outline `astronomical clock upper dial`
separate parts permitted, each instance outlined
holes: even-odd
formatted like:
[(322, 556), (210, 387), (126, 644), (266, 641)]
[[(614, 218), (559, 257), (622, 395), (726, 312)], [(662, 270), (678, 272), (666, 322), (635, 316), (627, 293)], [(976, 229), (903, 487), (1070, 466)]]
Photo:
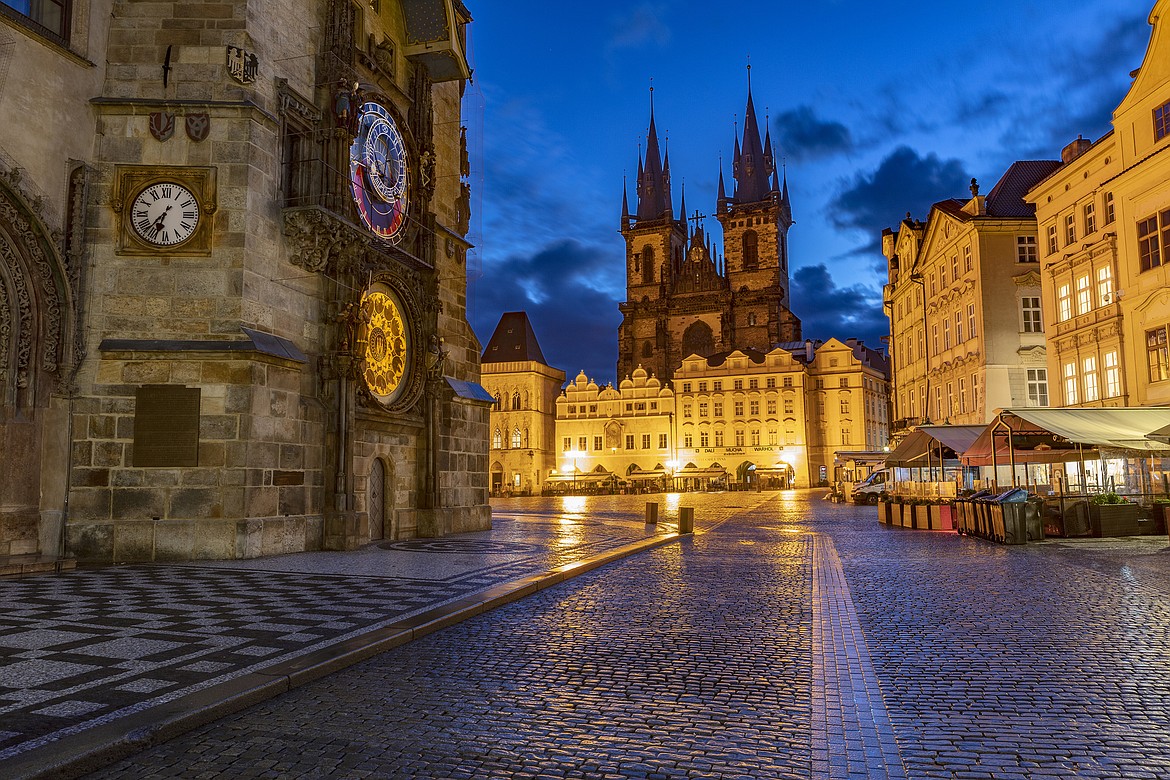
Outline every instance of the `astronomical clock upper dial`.
[(133, 230), (141, 239), (154, 246), (171, 247), (184, 243), (197, 231), (201, 217), (201, 211), (195, 194), (185, 186), (172, 182), (158, 182), (145, 187), (134, 199), (130, 208), (130, 223)]
[(375, 287), (363, 296), (362, 307), (363, 320), (366, 328), (366, 345), (364, 358), (363, 377), (371, 394), (384, 404), (394, 399), (403, 385), (409, 363), (411, 345), (406, 321), (402, 309), (393, 295)]
[(378, 103), (367, 102), (360, 109), (356, 134), (350, 149), (350, 167), (352, 192), (360, 217), (369, 230), (384, 240), (395, 242), (400, 239), (406, 223), (408, 190), (408, 169), (405, 145), (393, 118), (387, 110)]

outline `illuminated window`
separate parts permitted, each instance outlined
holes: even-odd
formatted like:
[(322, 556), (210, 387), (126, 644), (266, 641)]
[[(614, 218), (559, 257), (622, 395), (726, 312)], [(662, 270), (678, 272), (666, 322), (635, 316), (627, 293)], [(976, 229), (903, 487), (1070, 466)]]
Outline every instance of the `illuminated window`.
[(760, 431), (757, 429), (753, 429), (751, 432), (750, 441), (752, 446), (760, 446)]
[(716, 417), (722, 417), (724, 412), (723, 411), (723, 402), (718, 400), (713, 402), (713, 415)]
[(1090, 286), (1090, 278), (1088, 273), (1076, 279), (1076, 287), (1077, 315), (1088, 313), (1092, 308), (1092, 298)]
[(774, 399), (769, 399), (767, 402), (767, 414), (773, 415), (777, 413), (777, 401)]
[(1085, 232), (1086, 236), (1096, 231), (1095, 212), (1095, 204), (1091, 201), (1084, 205), (1083, 214)]
[[(1146, 271), (1159, 266), (1166, 260), (1165, 255), (1170, 254), (1170, 210), (1165, 210), (1159, 215), (1154, 215), (1144, 220), (1138, 222), (1139, 258), (1141, 271)], [(1159, 234), (1159, 216), (1161, 221), (1161, 230)]]
[(682, 408), (682, 414), (683, 418), (690, 418), (692, 415), (692, 408), (690, 404), (684, 404)]
[(699, 417), (708, 417), (708, 402), (700, 402), (698, 405), (698, 409)]
[(1119, 369), (1118, 362), (1118, 354), (1116, 351), (1106, 352), (1103, 358), (1103, 362), (1105, 370), (1105, 397), (1116, 397), (1121, 395), (1121, 390)]
[(523, 446), (522, 441), (522, 437), (521, 433), (519, 429), (515, 429), (512, 434), (511, 441), (511, 447), (514, 449), (518, 449)]
[(1058, 320), (1062, 322), (1072, 318), (1072, 306), (1071, 287), (1068, 283), (1058, 286), (1057, 295), (1057, 300)]
[(1076, 235), (1075, 214), (1067, 214), (1065, 220), (1065, 232), (1064, 237), (1066, 246), (1073, 244), (1076, 240)]
[(1078, 389), (1076, 373), (1076, 362), (1072, 362), (1064, 364), (1065, 405), (1074, 405), (1078, 403)]
[[(492, 442), (492, 448), (497, 449), (502, 449), (502, 434), (499, 429), (495, 429), (493, 433)], [(567, 445), (565, 449), (570, 449)]]
[(1102, 307), (1113, 302), (1113, 288), (1111, 268), (1107, 266), (1098, 269), (1097, 274), (1097, 284), (1098, 304)]
[(1095, 356), (1084, 357), (1083, 364), (1082, 384), (1084, 391), (1084, 400), (1087, 402), (1097, 401), (1099, 394), (1097, 368), (1097, 360)]

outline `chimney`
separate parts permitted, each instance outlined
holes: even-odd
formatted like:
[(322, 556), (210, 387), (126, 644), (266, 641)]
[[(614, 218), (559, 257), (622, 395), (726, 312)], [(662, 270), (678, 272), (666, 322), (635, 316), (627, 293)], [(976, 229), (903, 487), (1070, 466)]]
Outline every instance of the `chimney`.
[(810, 363), (814, 360), (814, 346), (812, 340), (805, 340), (805, 351), (806, 361)]
[(1092, 143), (1078, 134), (1078, 138), (1062, 149), (1061, 156), (1062, 163), (1067, 164), (1071, 162), (1080, 156), (1092, 146)]

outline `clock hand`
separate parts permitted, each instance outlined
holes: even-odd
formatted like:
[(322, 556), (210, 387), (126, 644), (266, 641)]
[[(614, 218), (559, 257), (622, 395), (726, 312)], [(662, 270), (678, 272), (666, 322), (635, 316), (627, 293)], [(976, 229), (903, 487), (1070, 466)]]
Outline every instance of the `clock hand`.
[(162, 230), (165, 225), (165, 221), (167, 214), (174, 204), (169, 204), (154, 222), (154, 229), (156, 233), (161, 230)]

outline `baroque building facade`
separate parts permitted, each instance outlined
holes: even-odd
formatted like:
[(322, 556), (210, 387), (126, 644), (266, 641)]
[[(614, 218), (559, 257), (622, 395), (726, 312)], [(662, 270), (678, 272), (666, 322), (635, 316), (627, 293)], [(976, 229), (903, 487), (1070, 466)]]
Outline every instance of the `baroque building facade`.
[(510, 312), (503, 314), (481, 357), (482, 385), (494, 399), (490, 415), (490, 482), (492, 494), (539, 494), (545, 479), (558, 465), (554, 411), (565, 377), (564, 372), (547, 364), (526, 312)]
[(459, 0), (394, 0), (366, 7), (339, 0), (291, 0), (262, 8), (246, 0), (212, 5), (164, 3), (144, 17), (135, 4), (79, 1), (30, 5), (28, 15), (5, 5), (0, 31), (30, 80), (7, 79), (0, 97), (0, 156), (5, 168), (0, 191), (0, 443), (2, 447), (0, 553), (68, 554), (89, 562), (231, 558), (300, 550), (350, 548), (372, 540), (489, 528), (486, 431), (490, 398), (479, 386), (479, 345), (465, 318), (468, 168), (460, 131), (460, 96), (469, 71), (464, 49), (468, 11)]
[(925, 222), (908, 217), (895, 229), (885, 229), (882, 238), (889, 271), (883, 302), (891, 326), (890, 351), (895, 434), (922, 423), (983, 424), (990, 421), (1000, 407), (1049, 405), (1037, 232), (1033, 207), (1022, 200), (1028, 189), (1055, 169), (1056, 161), (1019, 161), (1010, 166), (987, 196), (980, 195), (977, 183), (972, 179), (970, 199), (947, 199), (934, 204)]
[(1035, 206), (1039, 223), (1043, 269), (1041, 276), (1048, 343), (1048, 371), (1054, 379), (1053, 398), (1066, 407), (1122, 406), (1162, 406), (1170, 403), (1170, 276), (1166, 270), (1170, 261), (1170, 0), (1157, 0), (1150, 13), (1151, 36), (1142, 64), (1133, 74), (1130, 89), (1112, 114), (1112, 129), (1094, 143), (1080, 137), (1064, 148), (1060, 167), (1027, 194)]
[(621, 232), (625, 242), (626, 300), (619, 305), (624, 319), (619, 327), (617, 377), (629, 377), (639, 364), (661, 380), (668, 379), (690, 354), (705, 356), (738, 348), (768, 349), (774, 344), (801, 339), (801, 324), (790, 308), (788, 230), (794, 224), (786, 179), (782, 182), (775, 161), (769, 129), (761, 139), (753, 100), (749, 87), (742, 144), (737, 134), (734, 143), (732, 194), (727, 196), (721, 165), (715, 215), (723, 229), (723, 252), (712, 247), (701, 225), (703, 216), (686, 214), (685, 193), (676, 216), (672, 202), (669, 154), (662, 155), (652, 108), (644, 161), (639, 154), (636, 209), (631, 213), (627, 193), (623, 192)]

